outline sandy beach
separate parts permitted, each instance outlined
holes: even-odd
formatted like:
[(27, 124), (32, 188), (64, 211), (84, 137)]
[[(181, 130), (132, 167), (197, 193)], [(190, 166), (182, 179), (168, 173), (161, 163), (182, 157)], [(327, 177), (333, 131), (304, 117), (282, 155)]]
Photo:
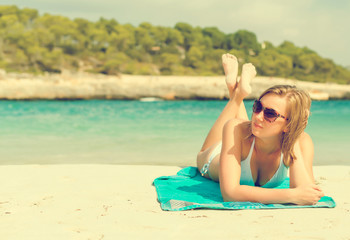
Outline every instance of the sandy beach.
[(178, 212), (172, 212), (162, 211), (158, 202), (155, 189), (152, 185), (153, 180), (160, 176), (173, 175), (182, 168), (173, 166), (109, 165), (2, 165), (0, 169), (0, 179), (2, 183), (0, 190), (0, 238), (8, 240), (21, 239), (171, 239), (330, 239), (350, 239), (349, 223), (350, 219), (350, 193), (348, 184), (350, 179), (350, 166), (318, 166), (314, 168), (315, 177), (318, 183), (327, 195), (333, 197), (337, 204), (336, 208), (326, 209), (240, 210), (236, 211), (222, 210), (197, 210)]

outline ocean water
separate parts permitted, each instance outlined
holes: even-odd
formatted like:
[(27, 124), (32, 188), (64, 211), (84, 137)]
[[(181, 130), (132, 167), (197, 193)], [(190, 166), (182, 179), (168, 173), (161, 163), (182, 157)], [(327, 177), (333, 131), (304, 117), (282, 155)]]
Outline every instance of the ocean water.
[[(0, 101), (0, 164), (84, 164), (88, 163), (107, 164), (136, 164), (159, 165), (175, 165), (180, 166), (195, 165), (195, 158), (209, 130), (226, 103), (225, 101), (155, 101), (151, 102), (131, 101), (91, 100), (87, 101)], [(313, 139), (315, 147), (314, 165), (350, 165), (350, 157), (348, 153), (350, 146), (350, 101), (329, 101), (321, 102), (313, 101), (309, 123), (306, 129)], [(251, 113), (252, 101), (245, 101), (249, 116)]]

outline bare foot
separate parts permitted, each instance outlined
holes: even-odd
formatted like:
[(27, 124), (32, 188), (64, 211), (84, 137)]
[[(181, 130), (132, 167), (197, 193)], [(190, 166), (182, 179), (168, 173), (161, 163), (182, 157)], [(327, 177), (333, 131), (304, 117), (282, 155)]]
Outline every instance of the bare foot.
[(242, 68), (242, 72), (241, 77), (239, 82), (238, 87), (240, 94), (244, 97), (250, 94), (252, 90), (250, 84), (251, 80), (256, 76), (256, 70), (254, 65), (250, 63), (245, 63)]
[(234, 55), (228, 54), (223, 54), (222, 57), (222, 62), (225, 74), (226, 80), (226, 82), (229, 92), (231, 98), (233, 94), (234, 89), (235, 90), (238, 71), (238, 63), (237, 59)]

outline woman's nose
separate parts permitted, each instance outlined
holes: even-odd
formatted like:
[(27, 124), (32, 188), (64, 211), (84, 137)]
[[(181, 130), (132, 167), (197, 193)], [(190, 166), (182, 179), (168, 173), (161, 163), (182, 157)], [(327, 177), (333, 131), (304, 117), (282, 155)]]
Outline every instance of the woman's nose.
[(262, 111), (260, 112), (255, 114), (257, 119), (260, 121), (263, 121), (264, 119), (264, 112)]

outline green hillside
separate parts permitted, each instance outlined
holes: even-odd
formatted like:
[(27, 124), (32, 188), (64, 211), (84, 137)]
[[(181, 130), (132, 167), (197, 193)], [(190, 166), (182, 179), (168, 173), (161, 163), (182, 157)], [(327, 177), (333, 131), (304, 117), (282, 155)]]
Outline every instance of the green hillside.
[(80, 70), (97, 73), (110, 74), (171, 75), (218, 75), (223, 74), (220, 60), (223, 53), (230, 52), (237, 56), (240, 62), (252, 62), (256, 67), (259, 75), (294, 78), (307, 81), (324, 82), (350, 83), (350, 70), (335, 64), (332, 60), (320, 57), (316, 52), (306, 47), (298, 47), (287, 40), (277, 47), (269, 42), (259, 43), (255, 34), (245, 30), (240, 30), (234, 33), (225, 34), (216, 27), (195, 27), (185, 23), (178, 23), (173, 27), (154, 26), (148, 23), (143, 23), (136, 27), (129, 24), (120, 24), (115, 20), (102, 18), (95, 22), (79, 18), (72, 20), (66, 17), (47, 14), (40, 15), (37, 10), (28, 8), (20, 9), (15, 6), (0, 6), (0, 67), (10, 72), (22, 72), (41, 73), (45, 72), (58, 73), (65, 69), (72, 71)]

